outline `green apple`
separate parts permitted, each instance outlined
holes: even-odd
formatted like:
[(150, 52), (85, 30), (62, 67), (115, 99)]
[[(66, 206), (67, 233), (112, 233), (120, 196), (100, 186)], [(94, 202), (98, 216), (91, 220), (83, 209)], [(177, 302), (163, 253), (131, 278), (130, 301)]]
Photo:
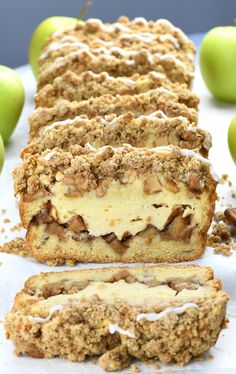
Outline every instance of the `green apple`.
[(200, 51), (200, 67), (204, 81), (210, 92), (218, 99), (230, 102), (236, 102), (236, 27), (232, 26), (228, 26), (224, 27), (217, 27), (209, 31), (204, 38), (201, 44)]
[(232, 120), (229, 127), (228, 132), (228, 144), (229, 148), (232, 158), (236, 164), (236, 115), (235, 115)]
[(4, 153), (4, 145), (1, 135), (0, 136), (0, 174), (3, 166), (4, 160), (5, 151)]
[(57, 16), (51, 17), (46, 19), (38, 25), (33, 34), (30, 42), (29, 51), (29, 58), (30, 64), (36, 79), (37, 79), (39, 70), (38, 61), (41, 54), (43, 48), (48, 38), (55, 32), (67, 27), (71, 25), (75, 25), (77, 23), (81, 21), (76, 18), (68, 17)]
[(24, 103), (24, 96), (25, 98), (24, 88), (19, 76), (15, 71), (7, 67), (0, 65), (0, 133), (5, 144), (6, 144), (13, 132), (21, 114)]

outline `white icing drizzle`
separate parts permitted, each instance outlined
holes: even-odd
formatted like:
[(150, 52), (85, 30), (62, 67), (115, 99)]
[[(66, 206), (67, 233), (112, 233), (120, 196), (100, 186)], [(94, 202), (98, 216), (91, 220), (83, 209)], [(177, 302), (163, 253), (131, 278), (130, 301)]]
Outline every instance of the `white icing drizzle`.
[(71, 119), (67, 119), (63, 121), (60, 121), (52, 123), (52, 124), (45, 127), (40, 131), (40, 136), (42, 137), (49, 131), (56, 127), (63, 126), (68, 126), (73, 124), (78, 121), (82, 122), (86, 121), (86, 119), (81, 117), (82, 116), (76, 116), (75, 118)]
[(145, 43), (149, 43), (155, 40), (156, 40), (156, 35), (149, 33), (143, 33), (139, 32), (141, 33), (133, 33), (125, 34), (120, 35), (119, 39), (122, 40), (133, 40), (140, 41)]
[(180, 28), (174, 26), (171, 22), (166, 19), (159, 19), (155, 21), (156, 25), (160, 24), (161, 25), (165, 25), (170, 28), (174, 31), (178, 33), (182, 39), (186, 41), (187, 42), (189, 42), (189, 39), (188, 38)]
[(93, 152), (96, 152), (98, 150), (89, 143), (86, 143), (85, 146), (87, 149)]
[(44, 323), (49, 321), (54, 313), (57, 311), (59, 312), (63, 310), (64, 308), (64, 306), (62, 305), (56, 305), (52, 306), (49, 310), (49, 315), (45, 318), (30, 316), (29, 317), (30, 320), (33, 320), (38, 323)]
[(180, 45), (176, 38), (175, 39), (172, 35), (166, 34), (160, 36), (160, 41), (164, 42), (166, 41), (172, 43), (173, 46), (177, 49), (181, 48), (180, 47)]
[(122, 24), (117, 22), (113, 24), (104, 24), (101, 20), (93, 18), (91, 18), (85, 23), (90, 24), (96, 24), (99, 26), (100, 30), (102, 30), (106, 32), (111, 33), (115, 32), (116, 30), (123, 31), (129, 31), (130, 29), (126, 26)]
[(165, 79), (166, 78), (165, 74), (159, 72), (153, 71), (152, 70), (149, 74), (150, 76), (158, 79)]
[(196, 133), (197, 129), (198, 128), (191, 125), (189, 125), (188, 128), (188, 130), (194, 133)]
[(54, 150), (48, 153), (48, 154), (43, 157), (43, 159), (46, 161), (48, 161), (56, 154), (58, 153)]
[[(56, 64), (57, 68), (61, 67), (67, 64), (67, 59), (73, 59), (73, 57), (79, 57), (84, 54), (86, 54), (92, 59), (96, 58), (103, 59), (104, 55), (108, 58), (113, 59), (118, 58), (114, 54), (114, 52), (120, 53), (121, 56), (126, 57), (133, 57), (139, 55), (141, 53), (145, 53), (148, 61), (150, 65), (154, 65), (160, 61), (167, 59), (171, 59), (174, 63), (182, 68), (182, 69), (187, 71), (189, 75), (194, 76), (192, 72), (188, 70), (185, 64), (180, 60), (174, 56), (168, 53), (168, 54), (161, 55), (158, 53), (152, 55), (148, 50), (144, 49), (140, 51), (131, 50), (125, 51), (118, 47), (114, 47), (109, 50), (103, 47), (92, 50), (82, 49), (78, 51), (74, 51), (64, 56), (57, 57), (54, 61)], [(135, 59), (124, 59), (124, 63), (128, 65), (134, 65), (138, 63)], [(50, 64), (46, 71), (48, 73), (52, 72), (55, 68), (55, 64)], [(100, 54), (102, 50), (103, 54)]]
[(49, 45), (49, 47), (47, 48), (43, 54), (41, 54), (40, 59), (46, 59), (49, 55), (51, 52), (62, 49), (65, 47), (76, 47), (81, 48), (84, 50), (88, 50), (90, 49), (88, 45), (84, 43), (78, 42), (64, 42), (60, 41), (62, 42), (55, 42)]
[(125, 330), (119, 327), (118, 323), (112, 324), (111, 322), (109, 325), (109, 331), (112, 335), (113, 334), (117, 332), (123, 335), (125, 335), (131, 338), (135, 338), (135, 335), (127, 330)]
[(148, 21), (143, 17), (135, 17), (132, 22), (135, 24), (140, 23), (138, 24), (142, 23), (144, 25), (148, 24)]
[(181, 66), (184, 70), (188, 70), (186, 66), (183, 61), (180, 60), (173, 55), (169, 53), (167, 53), (162, 55), (160, 54), (156, 54), (158, 57), (160, 61), (167, 60), (171, 60), (177, 65)]
[(161, 110), (157, 110), (157, 111), (151, 113), (147, 115), (142, 115), (138, 117), (140, 119), (144, 118), (148, 119), (153, 118), (163, 118), (167, 119), (168, 118), (166, 114)]
[(167, 308), (161, 312), (159, 313), (141, 313), (137, 315), (136, 320), (139, 321), (142, 319), (145, 319), (149, 321), (155, 321), (159, 320), (167, 315), (167, 314), (172, 313), (176, 314), (178, 315), (184, 313), (187, 309), (194, 308), (192, 309), (197, 309), (199, 308), (197, 304), (193, 303), (187, 303), (180, 307), (172, 308), (171, 307)]

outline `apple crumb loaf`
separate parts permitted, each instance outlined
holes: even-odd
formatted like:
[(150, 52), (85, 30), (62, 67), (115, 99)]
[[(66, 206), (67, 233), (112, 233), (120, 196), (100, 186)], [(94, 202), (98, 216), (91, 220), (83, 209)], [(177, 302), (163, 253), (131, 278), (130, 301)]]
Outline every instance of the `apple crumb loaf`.
[(99, 356), (98, 364), (106, 371), (112, 371), (124, 369), (130, 365), (132, 358), (137, 358), (142, 360), (157, 359), (166, 364), (171, 362), (182, 365), (199, 356), (215, 344), (222, 329), (226, 324), (226, 308), (228, 296), (221, 288), (221, 282), (213, 278), (212, 269), (190, 266), (166, 266), (118, 267), (45, 273), (29, 278), (22, 291), (17, 294), (13, 309), (6, 317), (5, 326), (7, 337), (14, 342), (16, 355), (26, 354), (36, 358), (50, 358), (58, 356), (73, 361), (82, 361), (91, 356)]
[(14, 171), (15, 191), (20, 197), (20, 211), (22, 222), (27, 231), (26, 241), (30, 253), (39, 261), (59, 259), (89, 262), (139, 262), (175, 262), (200, 258), (206, 245), (207, 233), (214, 211), (216, 182), (212, 175), (209, 161), (190, 150), (183, 150), (177, 147), (158, 147), (153, 149), (137, 148), (128, 145), (118, 148), (106, 146), (97, 150), (91, 146), (81, 147), (76, 145), (65, 151), (58, 148), (27, 157), (21, 166)]

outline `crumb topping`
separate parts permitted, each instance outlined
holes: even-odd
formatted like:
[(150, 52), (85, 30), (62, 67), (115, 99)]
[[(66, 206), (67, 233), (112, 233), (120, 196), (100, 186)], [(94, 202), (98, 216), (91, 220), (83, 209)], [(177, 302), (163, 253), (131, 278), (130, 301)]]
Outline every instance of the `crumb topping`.
[(93, 148), (89, 147), (71, 146), (68, 152), (55, 148), (54, 151), (44, 151), (41, 155), (37, 155), (27, 158), (23, 164), (14, 170), (15, 188), (16, 194), (24, 192), (32, 195), (40, 193), (45, 194), (47, 187), (57, 179), (65, 180), (69, 183), (70, 179), (79, 181), (84, 184), (86, 190), (97, 188), (100, 180), (118, 180), (122, 183), (126, 183), (127, 179), (127, 174), (134, 170), (137, 175), (161, 173), (169, 181), (181, 182), (187, 185), (190, 190), (197, 192), (207, 189), (215, 183), (210, 174), (210, 165), (208, 160), (201, 158), (195, 153), (184, 155), (178, 147), (160, 147), (155, 149), (135, 148), (126, 144), (123, 148), (113, 148), (109, 146), (104, 147), (97, 151)]
[(87, 100), (91, 97), (97, 97), (108, 94), (114, 95), (132, 95), (142, 93), (156, 88), (163, 89), (176, 93), (179, 97), (179, 101), (185, 104), (189, 107), (197, 108), (199, 101), (198, 97), (193, 92), (189, 90), (186, 84), (171, 83), (164, 74), (152, 72), (146, 75), (135, 74), (130, 77), (114, 77), (105, 72), (96, 74), (91, 71), (87, 71), (80, 74), (70, 71), (66, 71), (62, 76), (56, 77), (52, 83), (45, 86), (39, 91), (35, 98), (37, 107), (50, 107), (54, 106), (56, 102), (62, 99), (70, 101), (78, 101)]
[(187, 119), (183, 117), (169, 118), (159, 111), (154, 113), (136, 118), (132, 112), (127, 112), (126, 114), (119, 116), (112, 115), (103, 117), (97, 117), (90, 119), (85, 116), (78, 116), (73, 119), (54, 123), (43, 128), (40, 132), (39, 136), (28, 146), (22, 152), (22, 157), (24, 158), (36, 153), (40, 153), (47, 149), (51, 149), (58, 147), (64, 150), (68, 150), (71, 145), (79, 145), (84, 146), (87, 142), (97, 148), (107, 145), (111, 145), (118, 148), (124, 144), (130, 144), (135, 147), (145, 147), (149, 148), (159, 146), (172, 144), (184, 148), (198, 150), (203, 156), (207, 156), (211, 145), (211, 136), (207, 131), (192, 126)]
[(189, 108), (184, 104), (179, 102), (179, 98), (177, 94), (173, 92), (160, 92), (157, 90), (151, 90), (146, 93), (134, 95), (133, 96), (129, 95), (118, 96), (106, 95), (79, 102), (71, 102), (64, 100), (59, 101), (53, 108), (39, 108), (32, 113), (29, 119), (31, 134), (32, 137), (36, 136), (41, 128), (54, 122), (76, 117), (82, 115), (86, 115), (91, 118), (97, 116), (103, 116), (111, 114), (121, 115), (131, 111), (134, 113), (135, 117), (145, 114), (149, 114), (158, 110), (162, 110), (166, 116), (173, 117), (182, 116), (186, 118), (192, 123), (196, 123), (198, 119), (198, 114), (197, 110), (193, 108)]

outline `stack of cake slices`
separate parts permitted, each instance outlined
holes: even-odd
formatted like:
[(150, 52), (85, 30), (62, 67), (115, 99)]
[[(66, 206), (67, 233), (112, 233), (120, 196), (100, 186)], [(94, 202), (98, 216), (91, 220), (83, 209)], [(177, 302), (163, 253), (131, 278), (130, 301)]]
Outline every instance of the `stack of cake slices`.
[[(100, 20), (90, 19), (56, 33), (50, 38), (41, 55), (38, 88), (35, 99), (36, 109), (29, 117), (30, 133), (29, 145), (21, 151), (22, 163), (14, 172), (15, 192), (20, 198), (20, 213), (23, 225), (27, 229), (26, 242), (30, 254), (39, 261), (54, 264), (82, 262), (179, 262), (197, 259), (202, 255), (206, 245), (207, 232), (213, 216), (216, 197), (216, 181), (207, 157), (212, 138), (208, 132), (198, 127), (198, 98), (190, 89), (194, 73), (194, 46), (184, 33), (166, 20), (148, 21), (142, 18), (131, 20), (122, 16), (115, 24), (104, 24)], [(19, 353), (27, 353), (34, 357), (62, 356), (75, 361), (82, 361), (88, 356), (101, 354), (100, 363), (105, 370), (116, 370), (129, 366), (131, 356), (143, 359), (156, 358), (166, 362), (174, 361), (184, 363), (204, 352), (214, 344), (225, 321), (225, 310), (228, 297), (221, 289), (221, 282), (213, 280), (212, 270), (191, 266), (144, 266), (135, 268), (116, 268), (43, 274), (30, 279), (22, 292), (17, 295), (13, 311), (8, 315), (6, 327), (8, 336), (13, 340)]]

